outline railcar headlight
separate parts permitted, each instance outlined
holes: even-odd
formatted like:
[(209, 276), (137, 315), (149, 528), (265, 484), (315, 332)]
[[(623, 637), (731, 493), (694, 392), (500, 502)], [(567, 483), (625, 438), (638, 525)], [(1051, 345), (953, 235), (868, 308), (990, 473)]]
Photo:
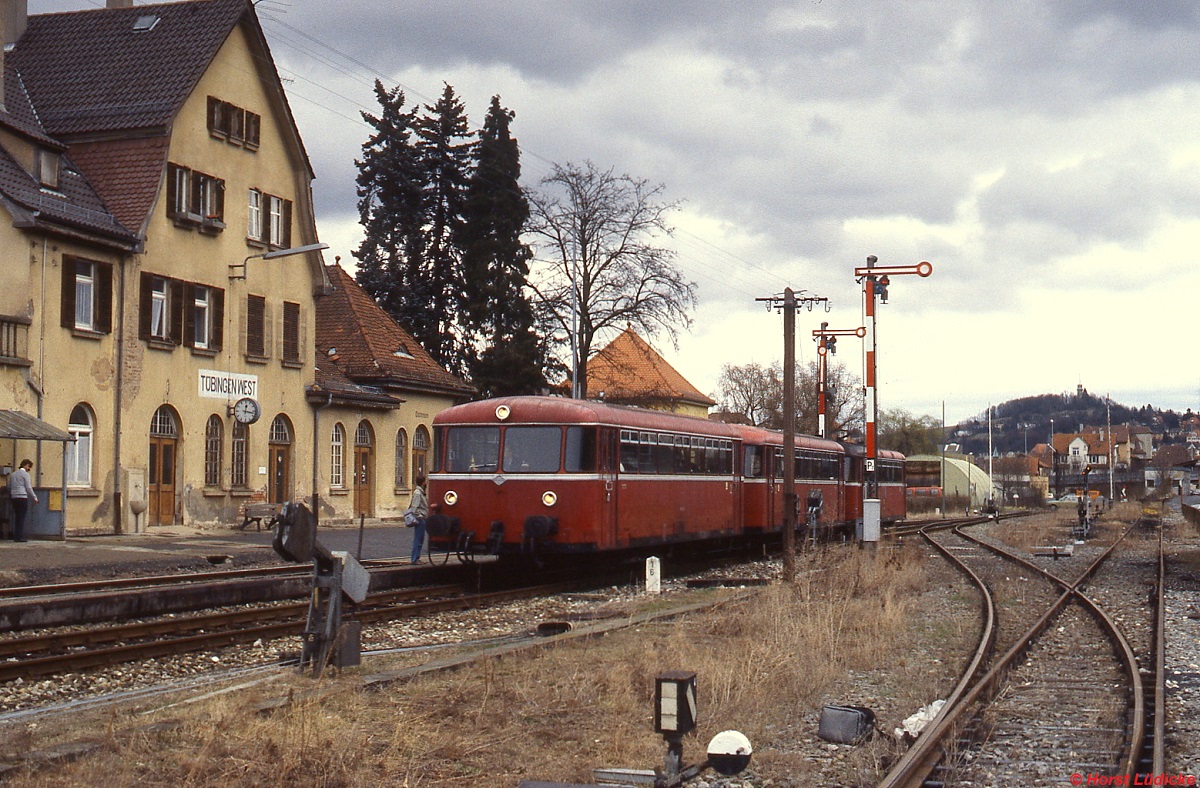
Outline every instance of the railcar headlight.
[(447, 490), (443, 496), (443, 500), (448, 506), (452, 506), (456, 504), (458, 500), (458, 494), (452, 490)]
[(552, 491), (547, 491), (542, 494), (541, 500), (543, 504), (548, 507), (554, 506), (557, 501), (557, 494)]
[(495, 411), (497, 418), (502, 421), (506, 420), (509, 416), (511, 412), (509, 406), (505, 405), (499, 405)]

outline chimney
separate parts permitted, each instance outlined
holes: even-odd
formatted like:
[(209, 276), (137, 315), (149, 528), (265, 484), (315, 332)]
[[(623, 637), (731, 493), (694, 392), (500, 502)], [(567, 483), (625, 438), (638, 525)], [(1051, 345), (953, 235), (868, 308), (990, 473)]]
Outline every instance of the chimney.
[(2, 5), (3, 35), (3, 42), (5, 46), (15, 43), (25, 33), (28, 13), (28, 5), (27, 0), (0, 0)]
[(0, 0), (0, 111), (6, 111), (4, 104), (4, 80), (5, 62), (4, 51), (7, 45), (14, 43), (21, 37), (25, 30), (27, 18), (27, 0)]

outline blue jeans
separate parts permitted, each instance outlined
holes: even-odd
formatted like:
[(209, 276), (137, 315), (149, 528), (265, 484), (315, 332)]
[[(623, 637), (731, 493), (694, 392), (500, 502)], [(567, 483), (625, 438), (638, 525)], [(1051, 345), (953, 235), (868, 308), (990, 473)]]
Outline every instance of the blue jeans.
[(413, 528), (413, 538), (411, 556), (412, 563), (418, 562), (420, 558), (425, 537), (425, 532), (426, 522), (425, 518), (419, 518)]

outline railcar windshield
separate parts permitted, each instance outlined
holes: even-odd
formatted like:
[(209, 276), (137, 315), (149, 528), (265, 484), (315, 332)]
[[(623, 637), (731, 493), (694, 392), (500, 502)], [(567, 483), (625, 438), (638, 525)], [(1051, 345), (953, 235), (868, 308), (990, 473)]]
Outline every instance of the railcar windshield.
[(498, 427), (449, 427), (446, 431), (446, 450), (445, 471), (452, 473), (484, 473), (497, 471), (499, 464), (499, 445), (500, 431)]
[(562, 428), (557, 426), (511, 426), (505, 429), (503, 470), (508, 473), (552, 473), (559, 471), (561, 452)]

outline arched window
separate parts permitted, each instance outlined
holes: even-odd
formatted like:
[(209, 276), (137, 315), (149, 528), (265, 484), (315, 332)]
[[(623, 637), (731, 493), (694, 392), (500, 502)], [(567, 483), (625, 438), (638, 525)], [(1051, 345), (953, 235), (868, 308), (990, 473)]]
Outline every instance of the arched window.
[(153, 415), (151, 424), (150, 433), (151, 437), (173, 438), (177, 438), (179, 433), (178, 427), (173, 410), (170, 406), (164, 405), (158, 408)]
[(247, 488), (248, 470), (248, 448), (249, 426), (241, 422), (234, 422), (232, 433), (231, 456), (231, 487), (242, 489)]
[(218, 415), (212, 414), (206, 423), (205, 436), (205, 486), (215, 488), (220, 487), (222, 471), (223, 445), (223, 421)]
[(74, 407), (70, 415), (68, 431), (76, 440), (66, 444), (67, 460), (67, 482), (68, 486), (90, 487), (92, 476), (92, 437), (94, 429), (94, 422), (90, 409), (85, 405), (79, 404)]
[(270, 444), (283, 445), (290, 445), (292, 442), (292, 436), (290, 424), (287, 418), (281, 414), (274, 419), (271, 425), (268, 441)]
[(355, 447), (370, 448), (373, 442), (372, 430), (369, 423), (365, 420), (360, 422), (356, 430), (355, 437)]
[(427, 455), (430, 444), (429, 432), (425, 426), (421, 425), (416, 430), (413, 437), (412, 467), (414, 482), (417, 477), (427, 477)]
[(397, 431), (395, 446), (395, 488), (403, 488), (407, 487), (407, 465), (408, 447), (407, 432), (402, 428)]
[(330, 486), (337, 488), (344, 488), (345, 434), (345, 429), (341, 423), (335, 423), (331, 435), (331, 453)]

